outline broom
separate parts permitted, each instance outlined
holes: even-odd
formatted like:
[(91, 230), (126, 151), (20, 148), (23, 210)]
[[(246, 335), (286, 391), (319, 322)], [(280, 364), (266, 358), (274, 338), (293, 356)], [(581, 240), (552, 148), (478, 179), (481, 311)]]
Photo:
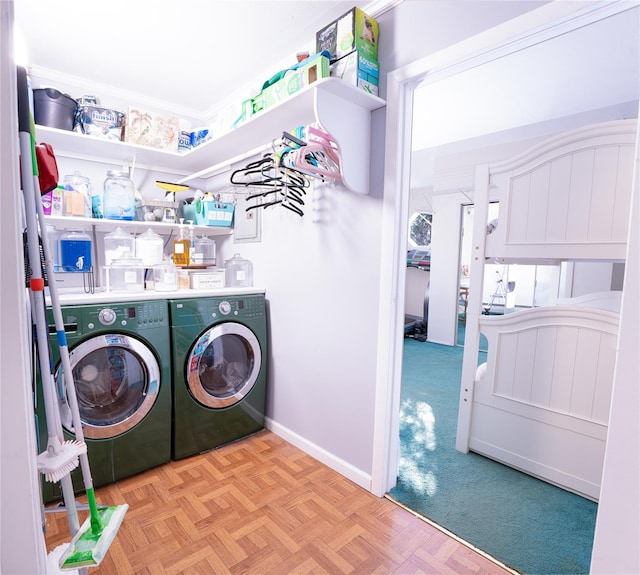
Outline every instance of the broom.
[[(61, 310), (55, 282), (50, 280), (49, 285), (57, 338), (76, 441), (62, 443), (54, 432), (49, 433), (51, 455), (38, 457), (47, 464), (45, 477), (66, 479), (68, 475), (77, 465), (75, 458), (79, 459), (89, 507), (89, 517), (75, 533), (70, 544), (60, 559), (60, 569), (67, 569), (99, 565), (118, 531), (128, 508), (126, 504), (98, 509), (96, 501), (80, 416)], [(35, 152), (35, 128), (29, 105), (29, 95), (26, 69), (17, 66), (18, 106), (22, 174), (30, 261), (40, 260), (38, 230), (38, 221), (42, 230), (46, 228), (40, 195), (37, 162)], [(40, 351), (47, 355), (48, 327), (44, 311), (44, 283), (40, 272), (36, 271), (30, 282), (34, 293), (38, 294), (41, 305), (36, 305), (38, 338), (41, 343)], [(47, 235), (43, 233), (41, 237), (47, 274), (50, 279), (54, 276)], [(46, 386), (50, 390), (45, 395), (45, 410), (48, 398), (50, 407), (55, 405), (52, 383)], [(46, 412), (48, 426), (56, 419), (53, 407)], [(27, 169), (30, 161), (32, 170)], [(49, 420), (50, 411), (53, 419)]]

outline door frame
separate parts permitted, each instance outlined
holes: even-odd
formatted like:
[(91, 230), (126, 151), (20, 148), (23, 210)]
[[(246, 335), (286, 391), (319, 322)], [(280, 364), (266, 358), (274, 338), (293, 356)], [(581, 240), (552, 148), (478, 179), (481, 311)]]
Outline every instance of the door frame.
[(468, 39), (389, 73), (387, 79), (385, 172), (381, 231), (379, 322), (376, 379), (371, 492), (380, 497), (396, 486), (399, 450), (400, 401), (404, 328), (404, 301), (408, 207), (410, 187), (413, 91), (418, 85), (432, 83), (495, 60), (608, 17), (637, 7), (637, 3), (624, 1), (604, 2), (594, 0), (574, 2), (550, 2), (541, 7)]

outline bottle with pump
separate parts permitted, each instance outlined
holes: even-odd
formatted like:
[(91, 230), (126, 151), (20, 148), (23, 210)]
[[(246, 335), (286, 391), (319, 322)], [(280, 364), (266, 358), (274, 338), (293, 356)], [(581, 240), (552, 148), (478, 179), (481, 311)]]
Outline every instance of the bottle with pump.
[(190, 263), (190, 245), (191, 243), (189, 239), (185, 237), (184, 223), (184, 219), (181, 217), (179, 227), (179, 238), (173, 241), (173, 260), (175, 265), (180, 266), (188, 266)]

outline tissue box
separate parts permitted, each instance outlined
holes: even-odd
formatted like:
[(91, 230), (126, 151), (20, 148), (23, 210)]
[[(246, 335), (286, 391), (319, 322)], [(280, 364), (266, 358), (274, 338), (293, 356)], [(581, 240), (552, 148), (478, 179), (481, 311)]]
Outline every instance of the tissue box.
[(175, 116), (169, 116), (146, 111), (136, 108), (129, 108), (126, 119), (124, 141), (130, 143), (164, 150), (177, 152), (178, 148), (178, 139), (180, 130), (179, 125), (179, 118)]
[(378, 57), (377, 49), (379, 38), (378, 23), (359, 8), (355, 7), (316, 33), (316, 52), (326, 50), (330, 52), (332, 61), (342, 57), (356, 49), (371, 60), (377, 61)]
[(365, 55), (356, 50), (331, 63), (330, 73), (332, 77), (336, 77), (348, 82), (360, 88), (373, 95), (378, 95), (379, 76), (379, 65), (377, 61), (368, 59)]
[(196, 225), (200, 225), (224, 227), (231, 227), (233, 222), (234, 210), (234, 204), (221, 202), (197, 200), (196, 205), (195, 213), (196, 221)]
[(122, 141), (123, 130), (125, 119), (124, 113), (114, 110), (96, 106), (86, 105), (82, 105), (77, 108), (73, 131), (79, 133), (96, 136), (103, 137), (110, 140)]

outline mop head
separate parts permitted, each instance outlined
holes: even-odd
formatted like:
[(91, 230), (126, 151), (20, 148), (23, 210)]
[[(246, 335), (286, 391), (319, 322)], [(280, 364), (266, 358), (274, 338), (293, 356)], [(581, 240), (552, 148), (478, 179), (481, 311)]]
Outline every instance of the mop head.
[(72, 540), (65, 552), (60, 557), (59, 566), (61, 570), (77, 569), (83, 567), (94, 567), (100, 564), (114, 539), (128, 509), (128, 504), (106, 507), (98, 510), (99, 522), (93, 521), (91, 517), (87, 518)]
[(50, 444), (46, 451), (37, 456), (37, 465), (38, 469), (45, 477), (48, 482), (57, 482), (72, 471), (79, 465), (79, 454), (86, 453), (87, 447), (84, 442), (76, 441), (66, 441), (61, 444), (56, 442), (56, 445)]

